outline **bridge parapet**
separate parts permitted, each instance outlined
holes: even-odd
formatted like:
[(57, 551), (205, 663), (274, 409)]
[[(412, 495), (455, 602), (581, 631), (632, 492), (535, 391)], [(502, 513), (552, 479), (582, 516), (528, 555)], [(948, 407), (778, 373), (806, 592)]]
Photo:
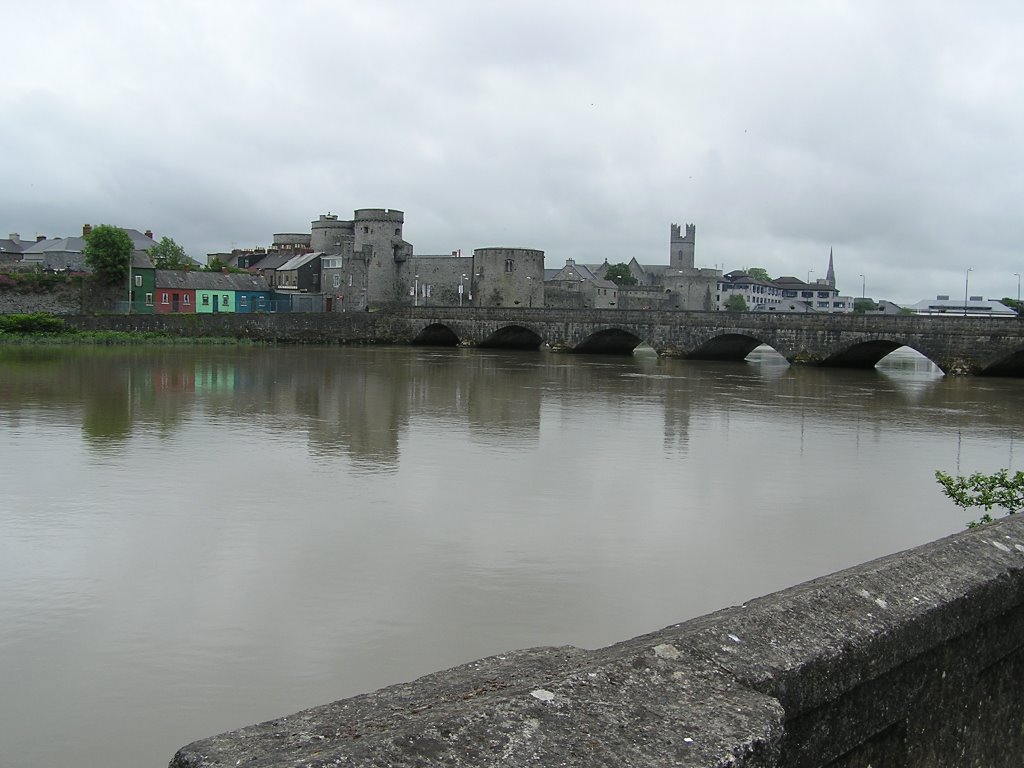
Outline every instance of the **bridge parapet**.
[(1015, 516), (603, 649), (545, 648), (513, 652), (191, 744), (176, 753), (170, 768), (257, 764), (270, 768), (316, 765), (403, 766), (665, 765), (800, 768), (877, 765), (917, 768), (945, 765), (1017, 766), (1024, 751), (1024, 699), (1018, 691), (1024, 671), (1024, 516)]

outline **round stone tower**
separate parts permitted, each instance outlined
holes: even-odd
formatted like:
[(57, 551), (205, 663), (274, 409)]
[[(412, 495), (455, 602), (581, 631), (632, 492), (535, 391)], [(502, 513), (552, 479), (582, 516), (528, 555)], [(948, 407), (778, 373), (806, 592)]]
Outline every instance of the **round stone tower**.
[(368, 269), (369, 301), (371, 305), (383, 305), (396, 303), (401, 300), (403, 283), (399, 279), (399, 267), (411, 254), (412, 248), (403, 238), (404, 212), (392, 209), (359, 209), (354, 212), (353, 224), (355, 253), (368, 259)]
[(319, 219), (311, 222), (311, 246), (313, 251), (333, 254), (351, 252), (354, 239), (354, 225), (352, 221), (339, 221), (337, 215), (329, 214), (320, 214)]
[(488, 247), (473, 250), (473, 286), (474, 302), (477, 306), (540, 307), (544, 306), (544, 252), (536, 249), (500, 247)]

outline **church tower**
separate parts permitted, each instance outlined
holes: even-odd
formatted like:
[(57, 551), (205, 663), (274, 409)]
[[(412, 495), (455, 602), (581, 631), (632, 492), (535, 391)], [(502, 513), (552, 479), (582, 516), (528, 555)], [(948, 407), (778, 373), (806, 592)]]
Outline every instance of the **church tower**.
[(826, 281), (829, 287), (834, 289), (836, 287), (836, 283), (834, 269), (832, 248), (830, 246), (830, 253), (826, 277)]
[(695, 239), (695, 224), (686, 224), (684, 237), (678, 224), (671, 224), (670, 233), (670, 269), (694, 269)]

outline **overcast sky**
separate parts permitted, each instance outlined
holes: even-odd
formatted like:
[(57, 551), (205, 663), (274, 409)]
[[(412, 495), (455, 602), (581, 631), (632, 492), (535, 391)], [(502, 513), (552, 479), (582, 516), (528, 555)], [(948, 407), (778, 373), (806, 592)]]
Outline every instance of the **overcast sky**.
[(804, 2), (411, 1), (195, 0), (0, 0), (5, 36), (0, 88), (5, 115), (0, 131), (5, 182), (0, 188), (0, 236), (74, 235), (84, 223), (110, 223), (171, 236), (202, 262), (207, 252), (268, 244), (275, 232), (309, 232), (309, 221), (328, 211), (348, 219), (356, 207), (389, 207), (406, 211), (405, 237), (421, 255), (505, 244), (543, 249), (550, 268), (566, 261), (668, 263), (669, 223), (696, 223), (698, 266), (764, 267), (774, 276), (823, 277), (833, 248), (840, 291), (860, 296), (864, 274), (867, 295), (909, 303), (941, 293), (963, 296), (969, 266), (971, 295), (1016, 296), (1024, 251), (1024, 3), (867, 0)]

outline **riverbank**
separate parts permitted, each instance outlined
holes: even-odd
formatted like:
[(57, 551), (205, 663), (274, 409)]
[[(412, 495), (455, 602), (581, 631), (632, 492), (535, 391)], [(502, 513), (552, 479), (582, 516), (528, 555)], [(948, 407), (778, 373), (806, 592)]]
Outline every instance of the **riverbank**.
[(0, 315), (0, 346), (47, 346), (92, 345), (112, 346), (133, 345), (254, 345), (264, 343), (255, 339), (226, 336), (203, 336), (171, 335), (162, 331), (94, 329), (82, 330), (69, 325), (63, 318), (46, 313), (27, 313), (23, 314)]

